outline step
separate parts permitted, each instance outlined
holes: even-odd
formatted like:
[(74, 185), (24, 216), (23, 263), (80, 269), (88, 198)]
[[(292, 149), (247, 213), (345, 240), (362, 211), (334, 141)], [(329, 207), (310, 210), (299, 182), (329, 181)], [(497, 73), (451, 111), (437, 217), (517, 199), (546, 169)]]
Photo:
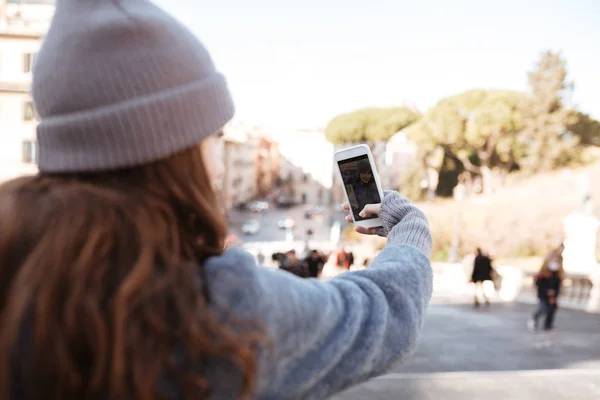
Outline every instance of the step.
[(419, 400), (473, 400), (477, 399), (488, 400), (559, 399), (596, 400), (600, 398), (600, 371), (593, 369), (554, 369), (544, 370), (472, 372), (414, 373), (395, 373), (374, 379), (333, 398), (337, 400), (381, 400), (396, 399)]

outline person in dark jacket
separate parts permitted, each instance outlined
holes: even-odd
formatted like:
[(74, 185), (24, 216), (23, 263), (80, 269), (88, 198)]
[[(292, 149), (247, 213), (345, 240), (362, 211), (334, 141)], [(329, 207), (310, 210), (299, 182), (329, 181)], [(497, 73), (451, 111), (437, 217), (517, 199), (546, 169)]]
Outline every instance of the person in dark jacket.
[(280, 267), (283, 270), (302, 278), (306, 278), (310, 277), (308, 267), (304, 261), (305, 260), (299, 260), (295, 250), (289, 250), (285, 255), (285, 257)]
[(317, 278), (319, 273), (323, 267), (324, 263), (323, 256), (316, 250), (312, 250), (309, 255), (304, 261), (308, 268), (309, 277)]
[(540, 319), (545, 316), (543, 328), (545, 331), (553, 330), (555, 314), (558, 306), (557, 302), (560, 292), (561, 285), (564, 278), (563, 260), (562, 253), (565, 247), (561, 245), (547, 256), (540, 270), (535, 279), (535, 283), (537, 290), (537, 294), (539, 301), (538, 307), (532, 318), (528, 322), (528, 328), (532, 331), (538, 330)]
[(489, 307), (489, 300), (486, 295), (483, 285), (484, 281), (492, 281), (492, 275), (493, 271), (491, 258), (488, 255), (484, 254), (481, 248), (477, 248), (477, 252), (474, 263), (474, 266), (471, 279), (475, 286), (474, 291), (474, 307), (479, 307), (480, 303), (478, 293), (481, 293), (485, 305)]

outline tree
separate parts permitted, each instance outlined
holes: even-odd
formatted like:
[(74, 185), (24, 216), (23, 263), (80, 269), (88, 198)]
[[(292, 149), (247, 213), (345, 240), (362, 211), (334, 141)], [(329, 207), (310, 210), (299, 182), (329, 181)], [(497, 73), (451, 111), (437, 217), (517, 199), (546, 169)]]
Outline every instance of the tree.
[(575, 156), (581, 141), (578, 136), (569, 131), (568, 127), (577, 125), (579, 115), (566, 108), (564, 103), (573, 90), (573, 83), (567, 80), (567, 73), (564, 60), (558, 52), (546, 51), (537, 64), (535, 70), (529, 73), (529, 83), (531, 91), (531, 100), (525, 103), (523, 109), (525, 120), (525, 127), (522, 133), (523, 141), (528, 144), (527, 157), (522, 164), (526, 169), (533, 172), (551, 169), (565, 164)]
[(412, 201), (415, 202), (423, 201), (427, 199), (427, 188), (422, 185), (426, 175), (426, 171), (423, 167), (422, 163), (415, 163), (407, 168), (400, 177), (399, 190), (403, 195)]
[(523, 125), (521, 107), (527, 96), (523, 93), (503, 90), (480, 90), (476, 89), (443, 99), (418, 122), (409, 128), (409, 137), (428, 153), (440, 147), (448, 158), (460, 160), (466, 170), (476, 175), (481, 175), (485, 192), (494, 191), (498, 176), (514, 169), (526, 146), (519, 139), (518, 134)]
[(396, 108), (370, 108), (362, 109), (335, 117), (328, 125), (325, 131), (325, 135), (330, 142), (338, 145), (351, 143), (368, 142), (386, 141), (398, 132), (416, 121), (421, 117), (419, 112), (407, 107), (398, 107)]
[(578, 138), (580, 145), (587, 146), (600, 146), (600, 122), (596, 120), (589, 115), (581, 112), (573, 111), (576, 114), (571, 118), (575, 120), (575, 124), (573, 122), (568, 126), (568, 130)]

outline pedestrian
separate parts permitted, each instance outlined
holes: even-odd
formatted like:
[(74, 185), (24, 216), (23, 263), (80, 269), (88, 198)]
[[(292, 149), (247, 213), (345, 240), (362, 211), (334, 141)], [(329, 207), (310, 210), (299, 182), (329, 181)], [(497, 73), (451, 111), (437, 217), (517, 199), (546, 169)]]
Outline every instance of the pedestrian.
[(351, 246), (347, 245), (344, 247), (345, 257), (348, 262), (348, 269), (352, 266), (354, 265), (354, 254), (353, 254)]
[(92, 1), (57, 0), (55, 16), (34, 64), (32, 94), (40, 120), (37, 131), (39, 173), (0, 184), (0, 399), (277, 399), (322, 399), (391, 369), (415, 350), (432, 290), (431, 235), (425, 215), (397, 192), (387, 192), (382, 204), (367, 206), (363, 212), (379, 216), (385, 225), (377, 231), (355, 228), (361, 233), (387, 235), (387, 245), (368, 270), (347, 273), (326, 282), (302, 280), (280, 270), (258, 267), (253, 256), (241, 248), (223, 249), (228, 230), (214, 186), (223, 172), (218, 150), (219, 133), (233, 115), (233, 104), (223, 76), (216, 71), (208, 52), (192, 33), (149, 0)]
[(324, 265), (323, 256), (316, 250), (312, 250), (309, 254), (309, 256), (305, 259), (305, 263), (308, 267), (309, 277), (317, 278), (319, 273)]
[(308, 278), (309, 276), (308, 267), (303, 261), (299, 260), (297, 256), (296, 251), (292, 249), (286, 253), (284, 258), (280, 267), (281, 269), (299, 277), (304, 278)]
[(343, 249), (339, 249), (337, 253), (336, 254), (336, 265), (338, 268), (342, 268), (348, 270), (349, 270), (351, 265), (349, 256), (347, 252)]
[(477, 248), (471, 280), (474, 285), (474, 307), (476, 308), (480, 307), (479, 294), (482, 298), (486, 307), (490, 305), (489, 300), (485, 292), (484, 282), (493, 280), (493, 271), (491, 258), (486, 254), (485, 254), (481, 248)]
[(285, 254), (281, 252), (275, 252), (277, 253), (273, 253), (271, 258), (273, 262), (274, 262), (279, 266), (277, 267), (281, 268), (283, 261), (285, 257)]
[(257, 260), (259, 265), (264, 265), (265, 260), (265, 256), (264, 255), (260, 250), (257, 255)]
[(561, 244), (559, 247), (553, 250), (548, 254), (535, 278), (535, 284), (537, 291), (538, 301), (539, 299), (538, 307), (532, 318), (528, 322), (528, 326), (529, 330), (533, 331), (538, 330), (540, 318), (544, 317), (544, 322), (543, 329), (548, 332), (554, 328), (554, 320), (558, 305), (558, 299), (560, 292), (562, 282), (564, 278), (563, 259), (562, 253), (565, 247)]

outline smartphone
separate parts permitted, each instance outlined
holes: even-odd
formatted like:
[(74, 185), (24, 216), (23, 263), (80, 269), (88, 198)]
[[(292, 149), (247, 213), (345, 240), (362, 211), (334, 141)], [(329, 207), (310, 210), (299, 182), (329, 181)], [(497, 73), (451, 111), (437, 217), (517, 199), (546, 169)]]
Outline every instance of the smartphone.
[(343, 186), (346, 199), (350, 205), (351, 215), (356, 226), (362, 226), (366, 228), (379, 227), (383, 225), (381, 220), (376, 216), (366, 218), (362, 218), (359, 214), (367, 204), (380, 204), (383, 198), (383, 193), (370, 148), (363, 144), (335, 152), (335, 160)]

